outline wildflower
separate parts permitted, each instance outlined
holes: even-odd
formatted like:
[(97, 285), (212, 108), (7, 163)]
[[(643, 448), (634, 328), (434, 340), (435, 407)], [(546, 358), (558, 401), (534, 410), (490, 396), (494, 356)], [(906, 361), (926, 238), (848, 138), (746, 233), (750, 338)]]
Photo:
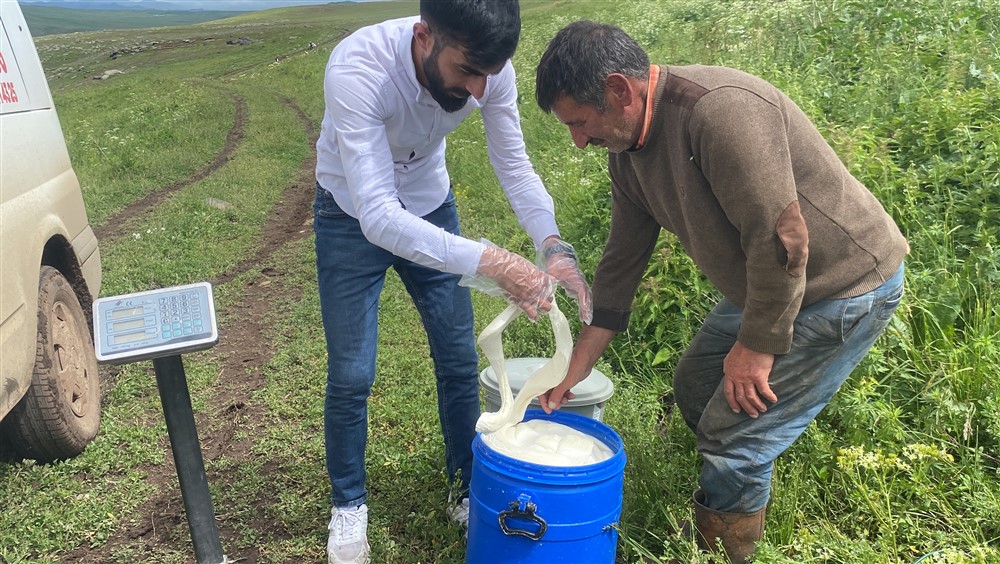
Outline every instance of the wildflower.
[(954, 462), (954, 457), (944, 449), (920, 443), (909, 445), (903, 449), (903, 456), (912, 461), (928, 460), (935, 460), (949, 463)]

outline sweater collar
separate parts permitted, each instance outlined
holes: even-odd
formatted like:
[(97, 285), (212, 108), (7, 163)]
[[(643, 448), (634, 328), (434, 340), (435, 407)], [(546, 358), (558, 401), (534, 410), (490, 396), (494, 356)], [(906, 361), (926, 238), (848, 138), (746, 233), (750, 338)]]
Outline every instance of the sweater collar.
[(642, 129), (638, 141), (632, 150), (639, 150), (645, 145), (649, 132), (653, 114), (653, 107), (654, 93), (659, 79), (660, 67), (657, 65), (651, 65), (647, 89), (645, 112)]

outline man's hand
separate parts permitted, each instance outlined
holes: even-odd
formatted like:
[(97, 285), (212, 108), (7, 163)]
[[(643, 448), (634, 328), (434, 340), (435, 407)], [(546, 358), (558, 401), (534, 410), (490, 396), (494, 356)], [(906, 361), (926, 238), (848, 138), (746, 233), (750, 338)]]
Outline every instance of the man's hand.
[(566, 376), (561, 383), (547, 392), (538, 396), (541, 407), (547, 413), (560, 409), (566, 402), (576, 397), (570, 389), (590, 375), (594, 366), (615, 335), (614, 331), (590, 325), (586, 325), (582, 330), (572, 354)]
[(484, 249), (476, 274), (493, 280), (501, 290), (502, 295), (511, 303), (523, 310), (531, 320), (537, 320), (540, 314), (550, 310), (556, 282), (552, 277), (542, 271), (525, 258), (495, 246), (488, 246)]
[(543, 241), (541, 249), (539, 249), (540, 265), (544, 267), (546, 273), (555, 278), (568, 294), (578, 301), (580, 320), (586, 324), (591, 323), (593, 314), (591, 290), (579, 266), (574, 247), (557, 236), (550, 236)]
[(560, 384), (545, 393), (538, 396), (540, 404), (544, 411), (549, 414), (553, 411), (559, 409), (570, 400), (575, 398), (575, 394), (569, 390), (589, 375), (589, 370), (582, 374), (578, 371), (571, 370)]
[(774, 361), (774, 354), (754, 352), (737, 341), (724, 361), (724, 373), (723, 386), (727, 401), (734, 413), (744, 411), (752, 418), (757, 418), (759, 414), (768, 411), (764, 400), (774, 403), (779, 400), (770, 388), (768, 381)]

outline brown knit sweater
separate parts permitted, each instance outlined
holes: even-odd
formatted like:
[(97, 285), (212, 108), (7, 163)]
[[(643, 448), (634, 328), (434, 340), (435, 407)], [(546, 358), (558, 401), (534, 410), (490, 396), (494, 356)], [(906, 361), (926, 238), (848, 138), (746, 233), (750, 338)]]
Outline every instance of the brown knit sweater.
[(738, 340), (750, 349), (781, 355), (790, 349), (794, 321), (801, 307), (825, 299), (855, 296), (873, 290), (896, 272), (908, 250), (906, 240), (879, 202), (860, 182), (853, 178), (805, 114), (787, 96), (765, 81), (732, 68), (697, 66), (662, 66), (655, 88), (648, 139), (641, 149), (608, 155), (612, 187), (612, 218), (610, 235), (593, 281), (594, 325), (620, 331), (626, 329), (632, 301), (655, 244), (661, 227), (675, 234), (695, 263), (728, 300), (745, 310)]

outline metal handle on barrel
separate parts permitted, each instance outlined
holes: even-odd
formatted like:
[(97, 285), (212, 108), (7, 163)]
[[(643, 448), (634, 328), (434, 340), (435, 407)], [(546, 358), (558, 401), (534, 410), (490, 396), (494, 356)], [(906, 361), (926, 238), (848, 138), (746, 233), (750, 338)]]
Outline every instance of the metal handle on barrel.
[[(535, 513), (537, 507), (534, 503), (527, 501), (528, 497), (521, 495), (518, 501), (513, 501), (509, 502), (510, 509), (503, 511), (498, 514), (498, 521), (501, 529), (506, 536), (515, 535), (522, 536), (535, 541), (540, 540), (544, 535), (548, 526), (546, 521)], [(516, 518), (531, 521), (538, 525), (538, 530), (534, 532), (521, 528), (513, 528), (508, 525), (507, 520)]]

